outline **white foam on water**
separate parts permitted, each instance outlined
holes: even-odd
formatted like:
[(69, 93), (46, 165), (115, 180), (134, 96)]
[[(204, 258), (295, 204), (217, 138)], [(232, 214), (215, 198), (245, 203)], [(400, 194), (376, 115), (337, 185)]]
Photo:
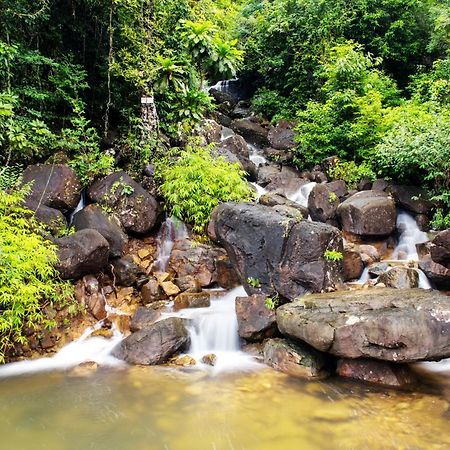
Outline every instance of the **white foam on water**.
[(262, 367), (252, 356), (245, 353), (240, 349), (240, 341), (238, 333), (238, 324), (235, 309), (235, 298), (241, 296), (247, 296), (243, 287), (238, 287), (225, 294), (211, 298), (211, 306), (207, 308), (190, 308), (167, 314), (164, 316), (179, 317), (189, 320), (187, 327), (190, 334), (191, 344), (188, 353), (198, 361), (207, 354), (213, 354), (217, 357), (215, 366), (211, 367), (200, 363), (198, 364), (215, 374), (230, 371), (245, 371), (252, 370)]
[(253, 183), (249, 183), (256, 189), (256, 200), (260, 200), (258, 199), (263, 195), (265, 195), (268, 191), (264, 188), (256, 183), (252, 182)]
[(400, 233), (399, 241), (393, 253), (392, 258), (394, 260), (411, 260), (418, 261), (419, 257), (417, 252), (416, 245), (422, 243), (429, 241), (427, 234), (419, 229), (415, 219), (412, 215), (404, 211), (399, 211), (397, 218), (397, 228)]
[(56, 354), (52, 357), (21, 361), (7, 364), (0, 367), (0, 378), (23, 375), (56, 370), (67, 370), (85, 362), (94, 362), (103, 366), (119, 366), (124, 365), (124, 362), (112, 356), (111, 353), (118, 343), (123, 339), (123, 335), (117, 330), (113, 328), (113, 337), (109, 339), (98, 337), (91, 337), (91, 334), (97, 329), (101, 327), (101, 321), (96, 326), (86, 329), (81, 337), (65, 346)]
[(316, 185), (318, 183), (312, 182), (305, 184), (298, 189), (298, 190), (287, 196), (288, 199), (302, 206), (307, 208), (308, 206), (308, 199), (310, 194), (312, 190)]
[(235, 132), (231, 129), (223, 126), (221, 130), (221, 141), (223, 141), (233, 136), (235, 136)]
[(262, 166), (268, 163), (268, 161), (263, 155), (263, 151), (254, 145), (247, 142), (247, 145), (249, 149), (249, 159), (258, 167)]

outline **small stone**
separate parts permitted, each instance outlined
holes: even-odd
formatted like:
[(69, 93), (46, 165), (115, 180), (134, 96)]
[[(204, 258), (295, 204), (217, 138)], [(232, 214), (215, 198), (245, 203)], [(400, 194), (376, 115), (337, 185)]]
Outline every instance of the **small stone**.
[(112, 330), (111, 329), (107, 329), (101, 328), (99, 329), (94, 331), (91, 335), (93, 337), (100, 337), (108, 339), (112, 338), (113, 334)]
[(195, 359), (189, 355), (180, 355), (170, 362), (173, 364), (179, 366), (186, 367), (196, 365), (196, 363), (197, 363)]
[(139, 258), (143, 260), (144, 259), (148, 257), (151, 254), (149, 250), (145, 248), (138, 250), (137, 255), (138, 253)]
[(215, 366), (217, 360), (217, 356), (215, 354), (211, 353), (210, 354), (204, 355), (201, 360), (201, 362), (207, 365), (211, 366)]
[(153, 275), (156, 277), (157, 281), (161, 284), (166, 281), (170, 278), (170, 274), (166, 272), (155, 272)]
[(176, 295), (180, 293), (180, 289), (174, 283), (170, 281), (165, 281), (161, 283), (160, 284), (166, 295), (171, 296)]
[(131, 296), (133, 295), (134, 289), (133, 287), (124, 287), (126, 288), (122, 288), (117, 291), (117, 299), (120, 303), (121, 302), (125, 300), (130, 300)]
[(185, 292), (180, 294), (175, 298), (174, 305), (174, 310), (177, 311), (181, 309), (190, 308), (204, 308), (210, 306), (210, 292), (191, 293), (189, 292)]

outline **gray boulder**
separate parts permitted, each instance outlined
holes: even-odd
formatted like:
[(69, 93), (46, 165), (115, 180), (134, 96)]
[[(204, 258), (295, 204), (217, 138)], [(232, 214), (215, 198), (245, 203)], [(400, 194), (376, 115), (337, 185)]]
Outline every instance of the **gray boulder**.
[(318, 350), (331, 353), (340, 357), (351, 358), (365, 357), (396, 362), (410, 362), (422, 360), (437, 360), (450, 356), (450, 298), (435, 291), (427, 291), (420, 289), (401, 290), (382, 288), (377, 289), (309, 295), (277, 309), (277, 323), (282, 334), (306, 342)]
[(150, 365), (162, 364), (177, 352), (187, 347), (189, 343), (189, 335), (181, 318), (167, 318), (143, 328), (127, 337), (117, 346), (113, 352), (114, 356), (131, 364)]
[(286, 339), (277, 338), (275, 339), (270, 339), (266, 341), (263, 348), (264, 362), (275, 369), (295, 377), (306, 379), (322, 379), (328, 377), (327, 360), (326, 356), (303, 343), (294, 342)]
[(335, 219), (337, 210), (340, 203), (339, 198), (334, 192), (329, 189), (328, 185), (322, 184), (317, 184), (312, 190), (308, 198), (308, 208), (312, 221), (326, 222)]
[(428, 193), (424, 190), (415, 186), (393, 185), (389, 185), (385, 190), (392, 195), (399, 207), (410, 211), (416, 214), (428, 214), (431, 210), (434, 204), (429, 199)]
[(337, 212), (341, 223), (344, 230), (351, 233), (362, 236), (385, 236), (390, 234), (395, 230), (396, 222), (396, 209), (394, 200), (387, 194), (382, 191), (363, 191), (355, 194), (339, 205)]
[(76, 231), (79, 231), (85, 229), (94, 229), (100, 233), (108, 242), (110, 246), (110, 253), (112, 257), (121, 257), (123, 253), (124, 248), (128, 241), (128, 237), (123, 231), (118, 222), (113, 216), (107, 216), (98, 205), (93, 204), (85, 207), (74, 216), (73, 225)]
[(118, 218), (124, 229), (130, 232), (141, 234), (147, 233), (153, 228), (156, 223), (159, 211), (158, 204), (154, 197), (147, 192), (141, 185), (137, 183), (128, 175), (124, 171), (114, 173), (102, 179), (95, 182), (88, 190), (88, 195), (92, 202), (100, 204), (112, 210)]
[(419, 275), (417, 270), (407, 267), (397, 266), (390, 269), (380, 275), (378, 279), (378, 282), (383, 284), (387, 287), (398, 289), (418, 288), (419, 284)]
[(245, 118), (241, 119), (237, 119), (232, 121), (230, 128), (238, 134), (242, 136), (246, 141), (257, 146), (265, 147), (269, 145), (268, 136), (268, 129), (264, 127), (254, 118)]
[[(318, 292), (332, 288), (342, 281), (341, 263), (329, 260), (325, 256), (327, 250), (343, 251), (341, 234), (339, 230), (329, 225), (298, 219), (289, 214), (285, 214), (267, 206), (247, 203), (226, 203), (219, 206), (214, 213), (214, 234), (216, 238), (226, 250), (239, 277), (247, 292), (251, 294), (263, 293), (271, 295), (277, 292), (288, 299), (292, 299), (309, 291)], [(257, 287), (251, 285), (250, 279), (257, 280)]]
[(450, 270), (450, 229), (439, 232), (433, 240), (432, 245), (430, 251), (432, 260), (437, 263), (442, 265)]
[(89, 229), (85, 229), (68, 236), (55, 240), (57, 247), (57, 252), (58, 260), (56, 267), (63, 279), (77, 279), (89, 274), (95, 274), (101, 271), (106, 267), (109, 257), (109, 245), (106, 239), (100, 233), (95, 230)]
[(67, 166), (58, 164), (40, 164), (28, 166), (25, 170), (22, 176), (22, 184), (32, 183), (31, 191), (29, 197), (30, 205), (42, 206), (42, 205), (65, 212), (75, 209), (80, 199), (81, 185), (75, 172)]
[(271, 147), (278, 150), (290, 150), (296, 146), (295, 138), (296, 134), (293, 130), (294, 124), (287, 121), (283, 120), (278, 122), (276, 126), (271, 128), (268, 135), (268, 139)]

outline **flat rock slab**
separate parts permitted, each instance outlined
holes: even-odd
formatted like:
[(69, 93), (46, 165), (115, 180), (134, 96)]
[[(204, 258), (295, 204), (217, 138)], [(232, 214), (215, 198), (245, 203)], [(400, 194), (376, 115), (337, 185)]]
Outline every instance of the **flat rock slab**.
[(375, 289), (368, 290), (309, 295), (277, 309), (277, 323), (282, 334), (308, 343), (316, 349), (346, 358), (368, 357), (382, 360), (398, 362), (410, 362), (424, 360), (437, 360), (450, 356), (450, 298), (438, 292), (418, 289)]

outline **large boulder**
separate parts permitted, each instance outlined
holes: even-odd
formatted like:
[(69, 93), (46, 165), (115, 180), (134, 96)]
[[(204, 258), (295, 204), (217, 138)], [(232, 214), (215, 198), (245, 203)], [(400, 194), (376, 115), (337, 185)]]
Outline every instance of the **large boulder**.
[(240, 337), (250, 341), (258, 341), (275, 335), (277, 331), (276, 322), (276, 315), (274, 310), (270, 309), (266, 306), (266, 301), (267, 297), (264, 295), (254, 295), (249, 297), (237, 297), (235, 301), (235, 305), (238, 324), (238, 332)]
[(43, 225), (45, 229), (49, 231), (52, 235), (57, 236), (62, 232), (66, 231), (68, 226), (67, 221), (63, 213), (59, 210), (38, 203), (36, 200), (29, 199), (25, 202), (25, 206), (34, 213), (33, 216), (39, 223)]
[(410, 211), (416, 214), (428, 214), (431, 210), (434, 204), (429, 199), (428, 193), (424, 190), (418, 187), (413, 186), (395, 185), (390, 184), (385, 191), (391, 194), (399, 207)]
[(437, 235), (432, 242), (433, 244), (430, 249), (431, 255), (432, 260), (437, 263), (442, 265), (449, 269), (450, 269), (450, 229), (447, 229), (437, 234)]
[(221, 142), (217, 147), (217, 154), (223, 157), (229, 162), (234, 163), (238, 163), (244, 171), (250, 174), (256, 174), (256, 167), (253, 162), (249, 158), (249, 152), (248, 147), (245, 141), (242, 137), (243, 136), (235, 135), (229, 137)]
[(378, 279), (378, 282), (383, 284), (387, 287), (398, 289), (418, 288), (419, 284), (419, 273), (415, 269), (407, 267), (397, 266), (392, 268), (391, 268), (380, 275)]
[(235, 120), (231, 123), (230, 128), (243, 137), (244, 139), (252, 144), (263, 147), (268, 146), (268, 132), (267, 128), (263, 127), (255, 118), (244, 118)]
[(387, 194), (382, 191), (363, 191), (355, 194), (339, 205), (337, 212), (343, 228), (347, 232), (362, 236), (385, 236), (390, 234), (395, 230), (396, 222), (396, 209), (394, 200)]
[(318, 184), (313, 187), (308, 198), (308, 208), (312, 221), (326, 222), (335, 219), (337, 209), (340, 203), (339, 198), (334, 192), (330, 190), (328, 186), (324, 184)]
[[(271, 295), (277, 292), (288, 299), (292, 299), (309, 291), (318, 292), (332, 288), (342, 280), (340, 263), (326, 259), (326, 251), (343, 252), (341, 235), (338, 229), (328, 225), (295, 218), (291, 215), (281, 213), (270, 207), (247, 203), (223, 203), (214, 213), (214, 233), (216, 238), (225, 248), (236, 271), (247, 292), (251, 294), (260, 293)], [(257, 280), (257, 286), (250, 282), (251, 279)]]
[(110, 253), (112, 257), (121, 257), (123, 253), (124, 248), (128, 241), (128, 237), (123, 231), (115, 217), (106, 215), (98, 205), (93, 204), (87, 206), (74, 215), (73, 224), (77, 232), (84, 229), (93, 229), (97, 231), (108, 241), (110, 248)]
[(295, 138), (296, 134), (293, 130), (294, 124), (285, 120), (281, 120), (275, 127), (271, 127), (268, 135), (268, 139), (271, 147), (278, 150), (290, 150), (296, 146)]
[(277, 323), (282, 334), (306, 342), (318, 350), (347, 358), (365, 357), (396, 362), (409, 362), (421, 360), (437, 360), (450, 356), (450, 298), (437, 292), (418, 289), (399, 290), (384, 288), (377, 289), (317, 294), (306, 296), (290, 304), (283, 305), (277, 309)]
[(275, 192), (269, 192), (263, 195), (258, 199), (259, 203), (263, 205), (272, 207), (279, 206), (285, 206), (291, 208), (297, 209), (304, 219), (308, 218), (309, 213), (308, 208), (299, 204), (288, 199), (284, 196)]
[(81, 186), (75, 171), (64, 165), (54, 164), (30, 165), (25, 170), (22, 176), (22, 180), (23, 184), (32, 183), (31, 191), (29, 196), (30, 206), (33, 204), (37, 206), (43, 205), (52, 208), (65, 212), (75, 209), (80, 199)]
[(114, 279), (117, 284), (121, 286), (130, 287), (139, 282), (140, 280), (143, 285), (147, 280), (145, 270), (140, 266), (136, 264), (131, 256), (127, 255), (125, 257), (113, 260), (111, 264), (111, 271)]
[(446, 267), (431, 260), (425, 260), (419, 262), (419, 267), (424, 273), (428, 279), (431, 284), (435, 287), (439, 289), (448, 290), (450, 289), (450, 270)]
[(109, 254), (109, 245), (107, 241), (98, 231), (90, 229), (85, 229), (68, 236), (55, 240), (57, 247), (57, 252), (58, 260), (56, 267), (63, 279), (78, 279), (85, 275), (98, 273), (104, 269), (108, 262)]
[(270, 339), (266, 341), (263, 348), (264, 362), (275, 369), (295, 377), (307, 379), (322, 379), (328, 376), (326, 356), (303, 343), (293, 342), (286, 339), (277, 338), (275, 339)]
[(173, 355), (177, 352), (187, 347), (189, 343), (189, 335), (183, 323), (182, 319), (171, 317), (149, 325), (132, 334), (125, 339), (117, 346), (113, 352), (114, 356), (131, 364), (152, 365), (161, 364), (167, 361)]
[(143, 307), (139, 307), (134, 314), (131, 319), (130, 326), (130, 332), (136, 332), (146, 328), (148, 328), (158, 321), (161, 316), (161, 312), (157, 310), (151, 308)]
[(128, 175), (122, 171), (111, 174), (102, 179), (95, 182), (88, 190), (88, 196), (92, 201), (112, 210), (118, 218), (124, 229), (130, 232), (141, 234), (147, 233), (153, 228), (156, 223), (159, 211), (158, 204), (154, 197), (147, 192), (141, 185), (136, 182)]

